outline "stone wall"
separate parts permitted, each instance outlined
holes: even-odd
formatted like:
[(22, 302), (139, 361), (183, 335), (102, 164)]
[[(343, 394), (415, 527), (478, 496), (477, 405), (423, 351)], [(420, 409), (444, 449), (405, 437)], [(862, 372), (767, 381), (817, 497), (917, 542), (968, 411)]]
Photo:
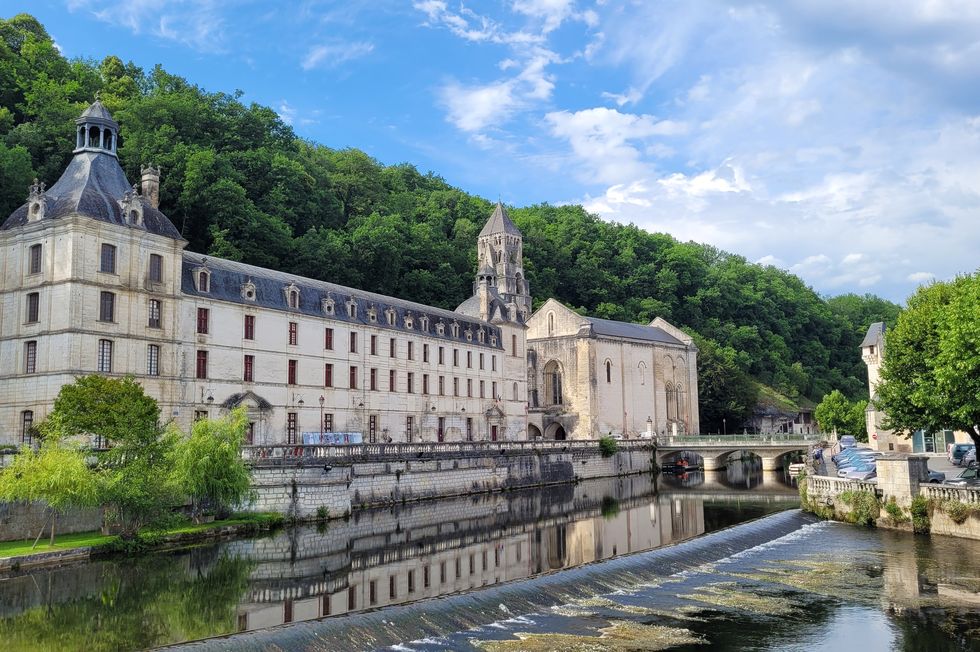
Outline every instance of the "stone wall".
[(647, 472), (651, 469), (652, 448), (630, 448), (603, 459), (596, 444), (595, 450), (543, 451), (522, 451), (504, 454), (435, 459), (424, 457), (399, 461), (358, 461), (345, 466), (332, 462), (317, 466), (254, 467), (252, 473), (256, 499), (249, 508), (256, 511), (274, 511), (300, 518), (315, 516), (320, 507), (326, 508), (330, 516), (339, 516), (363, 507), (514, 489), (541, 485), (573, 482), (583, 479), (610, 477)]
[[(40, 528), (46, 517), (44, 505), (37, 503), (27, 503), (23, 502), (7, 503), (0, 502), (0, 541), (8, 541), (21, 540), (36, 537)], [(65, 515), (59, 515), (56, 521), (56, 534), (66, 534), (98, 530), (101, 526), (101, 513), (98, 508), (74, 510)]]

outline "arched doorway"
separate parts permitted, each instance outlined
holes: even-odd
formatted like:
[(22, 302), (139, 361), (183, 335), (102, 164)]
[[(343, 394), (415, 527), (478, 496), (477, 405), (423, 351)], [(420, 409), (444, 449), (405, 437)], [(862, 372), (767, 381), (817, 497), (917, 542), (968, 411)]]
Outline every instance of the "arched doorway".
[(561, 424), (553, 423), (547, 427), (545, 433), (545, 439), (551, 440), (562, 441), (567, 439), (567, 433)]
[(555, 440), (560, 441), (564, 441), (566, 438), (566, 433), (563, 427), (559, 425), (554, 432), (554, 436)]
[(543, 437), (540, 429), (536, 426), (532, 424), (529, 424), (527, 434), (529, 441), (539, 440)]

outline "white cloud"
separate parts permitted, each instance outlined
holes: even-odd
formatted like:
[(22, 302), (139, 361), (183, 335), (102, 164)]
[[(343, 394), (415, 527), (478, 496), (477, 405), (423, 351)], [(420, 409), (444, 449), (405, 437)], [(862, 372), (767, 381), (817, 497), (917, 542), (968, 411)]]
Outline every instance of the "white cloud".
[(284, 98), (280, 103), (278, 108), (277, 113), (281, 120), (287, 124), (292, 125), (296, 116), (296, 109), (290, 105)]
[(202, 52), (220, 52), (225, 51), (227, 23), (223, 14), (230, 2), (219, 0), (175, 0), (165, 3), (153, 0), (67, 0), (68, 11), (87, 11), (101, 21), (125, 27), (135, 34), (150, 34), (157, 37), (177, 42)]
[(907, 280), (914, 283), (922, 283), (930, 281), (935, 279), (935, 275), (930, 272), (919, 271), (912, 273), (907, 276)]
[(482, 85), (464, 86), (452, 81), (443, 87), (440, 94), (442, 102), (448, 111), (447, 119), (459, 129), (466, 132), (479, 132), (499, 124), (507, 119), (520, 103), (515, 96), (513, 80)]
[(352, 60), (363, 57), (374, 51), (374, 45), (369, 42), (340, 42), (316, 45), (308, 50), (301, 63), (301, 67), (305, 70), (310, 70), (316, 68), (326, 68), (335, 67)]

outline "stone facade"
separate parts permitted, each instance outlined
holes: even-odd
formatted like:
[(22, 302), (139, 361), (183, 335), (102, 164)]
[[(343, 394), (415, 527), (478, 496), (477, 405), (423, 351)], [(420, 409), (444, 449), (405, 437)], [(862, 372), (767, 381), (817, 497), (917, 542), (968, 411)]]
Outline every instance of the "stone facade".
[(631, 437), (699, 432), (697, 369), (697, 348), (687, 334), (659, 317), (647, 326), (585, 317), (550, 298), (528, 319), (530, 434), (548, 439), (595, 438), (610, 434)]
[[(479, 266), (472, 297), (452, 311), (186, 251), (186, 241), (158, 207), (160, 173), (153, 166), (141, 168), (141, 187), (129, 183), (117, 159), (118, 125), (98, 101), (78, 117), (77, 147), (65, 173), (49, 190), (35, 182), (27, 200), (0, 226), (0, 444), (31, 443), (35, 426), (46, 416), (61, 387), (82, 374), (133, 375), (160, 405), (162, 417), (188, 430), (193, 420), (243, 405), (249, 411), (249, 444), (303, 443), (333, 431), (365, 442), (504, 441), (528, 438), (529, 384), (542, 373), (527, 361), (541, 359), (548, 340), (556, 348), (566, 347), (566, 335), (537, 334), (538, 357), (526, 347), (532, 301), (523, 265), (523, 237), (499, 202), (476, 242)], [(647, 364), (650, 376), (617, 373), (616, 386), (577, 398), (561, 413), (578, 438), (611, 431), (636, 434), (650, 415), (659, 431), (676, 422), (687, 432), (697, 432), (697, 394), (693, 343), (664, 322), (662, 328), (676, 338), (659, 348), (626, 339), (601, 338), (591, 341), (581, 382), (594, 378), (593, 358)], [(661, 383), (674, 382), (679, 415), (669, 415)]]

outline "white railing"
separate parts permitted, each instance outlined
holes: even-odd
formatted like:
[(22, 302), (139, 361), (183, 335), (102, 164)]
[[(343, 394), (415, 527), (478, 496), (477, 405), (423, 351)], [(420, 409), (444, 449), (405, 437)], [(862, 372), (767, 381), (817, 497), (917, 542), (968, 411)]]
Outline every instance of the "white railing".
[(963, 487), (940, 484), (924, 484), (920, 486), (920, 495), (926, 498), (934, 500), (944, 501), (948, 500), (966, 503), (980, 503), (980, 487)]
[(711, 447), (730, 446), (734, 447), (755, 446), (762, 446), (811, 445), (824, 440), (825, 436), (821, 434), (798, 434), (776, 433), (774, 434), (748, 435), (743, 434), (731, 435), (700, 435), (662, 436), (657, 438), (658, 444), (662, 447)]
[[(270, 461), (330, 459), (345, 458), (382, 458), (409, 459), (437, 455), (487, 455), (541, 451), (564, 452), (587, 451), (599, 451), (599, 440), (576, 440), (550, 441), (448, 442), (336, 444), (328, 445), (263, 445), (243, 446), (241, 452), (243, 459), (256, 462)], [(617, 440), (618, 450), (634, 450), (652, 448), (653, 444), (650, 440)]]
[(828, 476), (809, 476), (806, 478), (808, 493), (812, 496), (835, 496), (845, 491), (865, 491), (876, 494), (879, 486), (875, 483), (843, 478), (836, 478)]

